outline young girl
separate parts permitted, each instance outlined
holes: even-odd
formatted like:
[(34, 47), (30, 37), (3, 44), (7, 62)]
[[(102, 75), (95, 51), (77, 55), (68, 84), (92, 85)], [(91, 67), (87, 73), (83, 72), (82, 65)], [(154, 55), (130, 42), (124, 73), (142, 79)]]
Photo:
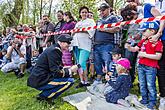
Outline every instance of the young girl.
[(131, 77), (128, 72), (128, 71), (130, 68), (130, 64), (129, 60), (125, 58), (122, 58), (117, 61), (116, 70), (118, 74), (118, 76), (115, 83), (111, 80), (108, 81), (109, 85), (113, 88), (113, 90), (106, 94), (105, 97), (107, 102), (113, 103), (117, 103), (118, 99), (123, 99), (129, 95), (129, 91), (131, 87)]

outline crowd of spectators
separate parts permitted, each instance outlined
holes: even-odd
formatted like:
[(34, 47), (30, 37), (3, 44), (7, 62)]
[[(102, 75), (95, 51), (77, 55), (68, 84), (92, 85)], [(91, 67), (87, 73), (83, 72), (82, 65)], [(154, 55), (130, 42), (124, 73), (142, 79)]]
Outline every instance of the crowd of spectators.
[[(110, 85), (110, 89), (106, 88), (105, 96), (108, 102), (117, 103), (117, 99), (124, 98), (128, 95), (130, 89), (133, 85), (137, 73), (138, 73), (140, 92), (142, 97), (141, 104), (147, 104), (147, 108), (154, 109), (157, 100), (156, 81), (156, 75), (158, 76), (158, 80), (160, 99), (165, 101), (165, 48), (164, 50), (165, 42), (164, 20), (139, 24), (133, 24), (115, 27), (107, 28), (93, 29), (85, 31), (81, 31), (72, 33), (68, 33), (73, 39), (68, 50), (62, 50), (62, 62), (64, 67), (70, 67), (75, 64), (80, 65), (78, 72), (80, 79), (80, 81), (76, 88), (90, 86), (89, 76), (95, 76), (95, 79), (92, 79), (92, 86), (97, 86), (105, 81), (110, 82), (105, 85)], [(160, 16), (165, 14), (165, 8), (162, 8), (165, 1), (163, 0), (157, 0), (155, 5), (148, 3), (140, 4), (138, 0), (128, 0), (122, 9), (120, 9), (118, 14), (106, 3), (102, 3), (98, 8), (100, 19), (96, 20), (93, 17), (95, 13), (90, 11), (90, 8), (83, 6), (79, 9), (79, 21), (75, 20), (71, 12), (68, 11), (64, 12), (60, 10), (55, 14), (59, 22), (53, 24), (48, 15), (44, 14), (36, 27), (31, 25), (20, 24), (15, 27), (7, 27), (2, 34), (0, 41), (1, 58), (0, 62), (1, 71), (6, 74), (13, 71), (18, 78), (22, 78), (24, 74), (32, 71), (38, 59), (45, 49), (57, 43), (60, 35), (41, 36), (41, 34), (45, 34), (49, 33), (80, 28), (97, 26), (105, 24), (110, 24), (120, 22), (122, 21), (135, 20), (139, 18), (146, 18)], [(125, 90), (124, 94), (121, 95), (119, 90)], [(122, 80), (123, 79), (128, 81), (127, 84), (123, 83)], [(124, 67), (120, 71), (118, 64)], [(122, 59), (123, 62), (119, 61), (123, 57), (128, 59)], [(122, 88), (118, 87), (122, 82)], [(126, 67), (129, 65), (130, 61), (130, 67)], [(141, 28), (145, 28), (145, 31)]]

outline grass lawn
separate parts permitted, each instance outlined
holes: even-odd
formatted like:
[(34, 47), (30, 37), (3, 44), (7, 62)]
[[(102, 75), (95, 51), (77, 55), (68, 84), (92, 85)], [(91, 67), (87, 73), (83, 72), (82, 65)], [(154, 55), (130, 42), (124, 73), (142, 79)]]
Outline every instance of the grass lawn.
[[(76, 108), (67, 103), (63, 101), (61, 97), (76, 93), (78, 92), (85, 91), (85, 89), (84, 88), (80, 89), (75, 89), (75, 86), (76, 84), (71, 87), (71, 89), (70, 89), (65, 92), (59, 97), (55, 100), (55, 105), (51, 106), (49, 104), (42, 102), (37, 101), (35, 98), (35, 96), (40, 92), (36, 90), (25, 85), (28, 77), (28, 74), (24, 75), (26, 76), (20, 79), (17, 79), (13, 73), (10, 73), (6, 75), (1, 72), (0, 73), (0, 110), (76, 110)], [(139, 95), (138, 90), (137, 81), (136, 79), (134, 88), (131, 91), (131, 93)]]

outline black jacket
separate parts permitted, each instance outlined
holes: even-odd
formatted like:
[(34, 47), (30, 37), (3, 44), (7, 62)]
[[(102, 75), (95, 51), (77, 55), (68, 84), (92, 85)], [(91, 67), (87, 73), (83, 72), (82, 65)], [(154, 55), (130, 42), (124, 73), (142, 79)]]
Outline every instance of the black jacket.
[(59, 45), (57, 44), (55, 44), (51, 46), (44, 51), (40, 56), (37, 61), (35, 66), (32, 71), (30, 76), (29, 77), (27, 81), (27, 85), (34, 88), (37, 88), (43, 85), (48, 84), (48, 82), (52, 81), (55, 78), (70, 77), (69, 72), (69, 70), (67, 69), (63, 69), (62, 64), (62, 53)]

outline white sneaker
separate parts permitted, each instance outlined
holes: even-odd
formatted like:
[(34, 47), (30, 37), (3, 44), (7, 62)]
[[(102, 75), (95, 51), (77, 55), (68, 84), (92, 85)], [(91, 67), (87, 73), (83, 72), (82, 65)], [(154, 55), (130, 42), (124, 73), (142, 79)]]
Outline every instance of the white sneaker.
[(160, 101), (159, 110), (165, 110), (165, 97), (160, 97)]
[(128, 102), (128, 101), (122, 99), (118, 99), (117, 102), (119, 104), (126, 107), (130, 107), (131, 106)]
[(164, 102), (165, 101), (165, 97), (160, 97), (160, 103)]
[(138, 101), (138, 97), (135, 95), (130, 95), (125, 98), (125, 100), (127, 100), (130, 104), (135, 106), (136, 107), (142, 109), (140, 110), (145, 109), (146, 109), (146, 107)]
[(102, 83), (101, 79), (100, 81), (95, 80), (91, 86), (95, 86), (99, 84), (103, 84)]

